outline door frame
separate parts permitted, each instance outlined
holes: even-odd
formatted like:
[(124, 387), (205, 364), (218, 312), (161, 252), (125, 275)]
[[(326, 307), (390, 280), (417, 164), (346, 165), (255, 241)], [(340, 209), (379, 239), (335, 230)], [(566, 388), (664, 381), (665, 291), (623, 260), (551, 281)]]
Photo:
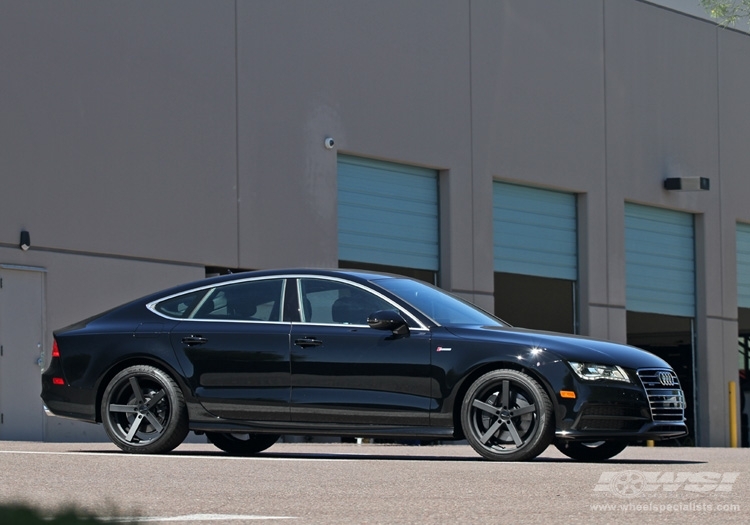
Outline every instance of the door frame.
[[(40, 276), (40, 314), (39, 359), (38, 363), (40, 375), (46, 365), (49, 358), (46, 351), (48, 347), (46, 300), (46, 279), (47, 269), (42, 267), (4, 263), (0, 263), (0, 270), (5, 270), (15, 272), (32, 272)], [(42, 441), (46, 440), (47, 434), (46, 420), (42, 401), (38, 399), (39, 403), (40, 429), (40, 434), (36, 436), (30, 436)], [(39, 391), (41, 391), (41, 379), (38, 383)], [(0, 393), (4, 387), (0, 383)], [(30, 401), (29, 410), (33, 407)], [(13, 439), (5, 436), (2, 439)]]

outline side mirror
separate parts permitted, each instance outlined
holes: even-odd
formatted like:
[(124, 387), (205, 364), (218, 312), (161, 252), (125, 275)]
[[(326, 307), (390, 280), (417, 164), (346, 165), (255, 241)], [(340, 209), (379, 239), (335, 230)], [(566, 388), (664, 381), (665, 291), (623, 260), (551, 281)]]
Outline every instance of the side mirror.
[(392, 331), (394, 335), (408, 335), (409, 331), (408, 324), (396, 310), (380, 310), (369, 315), (367, 321), (368, 324), (371, 328), (381, 330), (388, 330)]

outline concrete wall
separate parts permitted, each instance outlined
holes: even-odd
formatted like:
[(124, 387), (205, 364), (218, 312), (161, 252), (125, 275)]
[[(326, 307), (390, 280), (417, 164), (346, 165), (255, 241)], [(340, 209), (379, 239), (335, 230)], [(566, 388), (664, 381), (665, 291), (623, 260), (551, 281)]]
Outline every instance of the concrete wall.
[(719, 209), (719, 184), (714, 184), (714, 191), (693, 193), (658, 191), (662, 180), (667, 177), (688, 176), (705, 176), (718, 182), (718, 160), (716, 30), (711, 24), (639, 3), (607, 3), (605, 7), (608, 31), (606, 35), (607, 131), (608, 236), (610, 246), (618, 239), (610, 261), (610, 286), (612, 303), (624, 305), (624, 242), (619, 241), (624, 231), (624, 200), (696, 213), (696, 288), (698, 349), (695, 362), (696, 392), (699, 400), (697, 438), (702, 443), (714, 442), (708, 432), (726, 432), (725, 410), (713, 412), (721, 421), (707, 423), (712, 411), (703, 410), (717, 402), (725, 402), (723, 374), (711, 362), (724, 353), (736, 353), (736, 343), (730, 348), (724, 344), (707, 316), (720, 310), (719, 294), (707, 282), (707, 274), (721, 275), (721, 258), (714, 256), (722, 248), (716, 244), (721, 215), (706, 211)]
[(71, 0), (65, 1), (3, 2), (0, 8), (0, 58), (3, 74), (0, 138), (3, 150), (0, 168), (7, 185), (0, 209), (0, 241), (15, 245), (20, 228), (30, 230), (34, 247), (175, 261), (237, 265), (236, 130), (234, 2), (103, 2)]
[[(581, 324), (583, 333), (620, 341), (626, 340), (624, 202), (629, 201), (695, 213), (697, 229), (699, 443), (718, 446), (728, 443), (725, 382), (736, 378), (736, 314), (735, 221), (750, 222), (750, 186), (746, 179), (750, 72), (737, 66), (749, 52), (750, 36), (638, 0), (553, 2), (546, 0), (414, 0), (350, 1), (169, 0), (129, 2), (5, 0), (0, 9), (0, 262), (47, 268), (47, 323), (49, 331), (153, 290), (203, 276), (203, 267), (337, 266), (336, 152), (435, 168), (441, 172), (441, 285), (493, 309), (492, 180), (503, 180), (577, 193), (579, 205)], [(711, 191), (692, 193), (663, 191), (665, 176), (703, 176), (711, 178)], [(23, 253), (17, 248), (20, 230), (31, 232), (32, 249)], [(322, 147), (326, 136), (336, 139), (334, 151)]]

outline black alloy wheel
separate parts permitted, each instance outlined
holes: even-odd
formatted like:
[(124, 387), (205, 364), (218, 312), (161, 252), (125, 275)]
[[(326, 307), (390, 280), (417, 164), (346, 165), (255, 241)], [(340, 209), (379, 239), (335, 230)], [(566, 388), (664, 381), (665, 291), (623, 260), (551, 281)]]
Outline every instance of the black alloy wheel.
[(548, 447), (552, 439), (552, 407), (549, 397), (541, 386), (533, 379), (527, 375), (518, 371), (501, 369), (490, 372), (477, 379), (468, 390), (462, 405), (461, 419), (465, 436), (471, 446), (481, 455), (487, 459), (499, 461), (522, 461), (532, 459), (537, 456)]
[(104, 392), (101, 407), (102, 420), (106, 432), (113, 443), (126, 452), (137, 453), (164, 453), (172, 450), (183, 442), (189, 430), (187, 410), (183, 395), (178, 385), (166, 372), (152, 366), (138, 365), (123, 369), (110, 381)]
[(230, 454), (243, 456), (254, 455), (267, 449), (277, 442), (280, 436), (271, 434), (253, 434), (225, 433), (207, 432), (206, 437), (218, 448)]
[(571, 458), (579, 461), (596, 462), (608, 460), (621, 452), (628, 446), (628, 442), (619, 440), (607, 441), (587, 442), (556, 440), (554, 444), (559, 451)]

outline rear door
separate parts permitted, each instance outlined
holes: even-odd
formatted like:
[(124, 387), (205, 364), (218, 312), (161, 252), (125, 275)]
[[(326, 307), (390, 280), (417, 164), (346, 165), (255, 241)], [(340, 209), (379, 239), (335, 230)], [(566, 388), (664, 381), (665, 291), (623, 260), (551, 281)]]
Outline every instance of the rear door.
[(177, 353), (194, 394), (206, 410), (217, 416), (230, 419), (260, 421), (288, 421), (290, 392), (290, 341), (291, 317), (285, 319), (284, 310), (286, 280), (277, 278), (235, 282), (212, 289), (194, 306), (189, 318), (179, 323), (171, 333), (172, 344)]

